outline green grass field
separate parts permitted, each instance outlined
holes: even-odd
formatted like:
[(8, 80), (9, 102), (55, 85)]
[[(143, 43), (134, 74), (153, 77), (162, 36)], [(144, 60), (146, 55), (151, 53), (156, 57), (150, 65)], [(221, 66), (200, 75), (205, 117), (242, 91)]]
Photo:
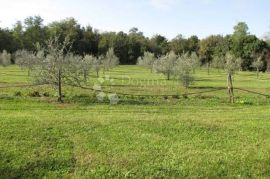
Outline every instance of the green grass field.
[[(266, 178), (270, 176), (270, 100), (265, 97), (235, 89), (236, 104), (229, 104), (226, 89), (207, 93), (196, 94), (183, 98), (184, 89), (176, 81), (166, 81), (165, 77), (138, 66), (121, 66), (107, 73), (112, 81), (109, 83), (105, 81), (102, 86), (103, 90), (119, 93), (120, 101), (117, 105), (111, 105), (108, 100), (98, 102), (94, 91), (65, 86), (64, 91), (66, 96), (64, 105), (57, 103), (54, 90), (48, 86), (26, 87), (11, 87), (30, 84), (26, 71), (22, 71), (15, 66), (0, 69), (0, 178), (34, 178), (41, 177), (56, 178), (60, 177), (69, 178), (78, 178), (83, 177), (90, 178), (161, 178), (202, 177), (255, 178), (259, 177)], [(204, 68), (195, 72), (196, 81), (189, 90), (190, 93), (215, 90), (226, 86), (226, 74), (213, 69), (209, 76)], [(270, 95), (270, 74), (261, 74), (260, 79), (256, 79), (255, 73), (249, 72), (239, 72), (234, 79), (234, 85), (237, 87)], [(36, 91), (41, 94), (48, 93), (49, 97), (32, 97), (28, 95)], [(91, 73), (91, 80), (87, 86), (92, 87), (99, 81)], [(134, 94), (135, 96), (120, 95), (120, 93)]]

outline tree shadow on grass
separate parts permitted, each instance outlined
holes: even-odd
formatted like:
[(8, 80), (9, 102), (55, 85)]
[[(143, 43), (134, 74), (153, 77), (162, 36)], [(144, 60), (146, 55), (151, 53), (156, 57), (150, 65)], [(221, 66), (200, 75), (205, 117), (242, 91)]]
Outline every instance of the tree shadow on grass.
[(24, 166), (18, 168), (9, 166), (1, 166), (0, 169), (0, 178), (41, 178), (50, 172), (54, 172), (59, 174), (58, 175), (66, 173), (70, 173), (71, 169), (72, 169), (72, 165), (69, 165), (70, 161), (60, 160), (55, 160), (47, 161), (37, 160), (37, 161), (30, 163), (29, 163)]
[(215, 81), (219, 81), (215, 79), (206, 79), (200, 78), (202, 79), (196, 79), (195, 82), (206, 82)]
[(15, 100), (15, 97), (6, 95), (0, 95), (0, 100), (11, 100), (9, 101), (14, 100)]
[[(85, 106), (93, 105), (97, 105), (101, 104), (110, 105), (111, 103), (111, 101), (107, 98), (109, 97), (103, 97), (105, 98), (101, 101), (94, 95), (77, 95), (72, 97), (67, 100), (66, 101), (70, 103), (74, 103)], [(117, 104), (124, 105), (151, 105), (156, 104), (156, 103), (153, 97), (149, 96), (146, 97), (142, 96), (129, 96), (119, 95), (119, 100), (117, 103)]]
[(2, 160), (2, 164), (0, 167), (0, 178), (41, 178), (45, 176), (49, 173), (54, 173), (56, 176), (67, 175), (70, 173), (72, 173), (75, 166), (75, 159), (71, 158), (72, 159), (60, 159), (48, 158), (44, 158), (44, 160), (38, 159), (34, 161), (27, 162), (25, 165), (21, 166), (12, 166), (11, 161), (13, 160), (17, 160), (13, 157), (2, 153), (0, 155), (0, 159)]
[(218, 89), (222, 90), (220, 89), (225, 89), (225, 87), (220, 87), (206, 86), (193, 86), (189, 88), (192, 89), (209, 89), (213, 90), (211, 89), (216, 90), (220, 90)]

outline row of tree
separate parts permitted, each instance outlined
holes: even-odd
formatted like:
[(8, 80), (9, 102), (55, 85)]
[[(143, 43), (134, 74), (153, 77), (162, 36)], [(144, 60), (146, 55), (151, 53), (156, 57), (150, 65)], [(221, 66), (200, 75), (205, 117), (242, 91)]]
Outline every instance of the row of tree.
[(238, 23), (234, 28), (234, 34), (225, 36), (217, 35), (212, 35), (204, 39), (200, 40), (197, 36), (193, 36), (186, 38), (179, 34), (175, 39), (169, 40), (165, 37), (161, 35), (156, 35), (151, 38), (146, 37), (136, 28), (132, 28), (128, 33), (120, 32), (101, 32), (89, 26), (83, 27), (73, 18), (53, 22), (47, 25), (43, 25), (43, 19), (39, 16), (26, 18), (24, 22), (18, 21), (12, 29), (0, 29), (0, 51), (6, 50), (8, 52), (13, 54), (19, 50), (36, 51), (35, 45), (38, 43), (44, 46), (48, 40), (56, 36), (59, 36), (59, 41), (63, 43), (67, 37), (72, 42), (70, 51), (77, 55), (82, 55), (89, 54), (96, 57), (101, 56), (106, 54), (110, 48), (114, 48), (114, 54), (118, 57), (120, 64), (136, 64), (138, 57), (141, 57), (147, 51), (153, 53), (155, 57), (159, 57), (168, 53), (173, 50), (176, 55), (196, 53), (199, 56), (201, 64), (206, 64), (208, 67), (213, 66), (218, 66), (219, 62), (217, 57), (221, 55), (225, 55), (228, 51), (232, 52), (235, 57), (243, 59), (242, 70), (253, 70), (252, 64), (259, 56), (264, 66), (259, 70), (267, 70), (269, 62), (269, 47), (266, 41), (260, 39), (248, 32), (248, 26), (242, 22)]
[[(114, 50), (111, 48), (107, 51), (105, 55), (101, 55), (97, 57), (90, 55), (81, 56), (73, 53), (71, 50), (71, 42), (67, 38), (62, 42), (60, 42), (59, 37), (56, 37), (47, 41), (44, 46), (37, 44), (35, 52), (24, 50), (19, 50), (15, 52), (14, 58), (14, 62), (20, 66), (23, 69), (28, 71), (28, 76), (33, 79), (34, 84), (47, 84), (52, 86), (56, 88), (58, 92), (58, 101), (63, 103), (63, 96), (62, 89), (64, 85), (69, 85), (77, 87), (81, 87), (86, 86), (89, 78), (90, 71), (95, 71), (99, 78), (99, 73), (103, 68), (103, 72), (107, 71), (113, 68), (119, 64), (119, 58), (114, 54)], [(0, 66), (6, 67), (11, 64), (11, 54), (4, 50), (0, 55)]]
[[(99, 72), (102, 68), (104, 72), (113, 68), (119, 64), (119, 59), (114, 53), (114, 51), (111, 47), (106, 53), (106, 55), (101, 55), (97, 57), (90, 55), (80, 56), (71, 52), (71, 43), (67, 38), (62, 44), (58, 37), (55, 38), (47, 41), (45, 46), (36, 45), (36, 52), (34, 52), (23, 50), (18, 50), (15, 54), (15, 63), (23, 68), (28, 70), (28, 75), (33, 77), (36, 84), (49, 84), (55, 87), (57, 87), (59, 96), (58, 101), (63, 102), (62, 96), (62, 91), (63, 85), (70, 85), (80, 87), (84, 84), (87, 85), (88, 78), (91, 70), (96, 72), (98, 78), (99, 76)], [(138, 58), (137, 64), (149, 68), (153, 72), (161, 73), (165, 75), (169, 81), (172, 78), (179, 80), (186, 89), (186, 94), (190, 85), (194, 79), (193, 75), (199, 64), (200, 59), (195, 52), (178, 55), (173, 51), (170, 52), (157, 58), (152, 52), (144, 52), (143, 56)], [(229, 50), (225, 55), (219, 55), (214, 59), (219, 59), (219, 67), (227, 71), (228, 89), (229, 98), (231, 102), (234, 102), (233, 87), (232, 79), (236, 70), (242, 70), (243, 59), (235, 57)], [(11, 54), (4, 50), (0, 55), (0, 65), (7, 66), (11, 64)], [(257, 75), (258, 77), (259, 68), (263, 65), (261, 56), (259, 56), (256, 61), (253, 62), (252, 66), (257, 68)]]
[[(19, 65), (23, 69), (28, 70), (28, 75), (31, 76), (35, 84), (49, 84), (58, 89), (58, 101), (63, 103), (63, 98), (62, 89), (64, 85), (69, 85), (79, 87), (87, 86), (90, 72), (96, 72), (98, 78), (99, 76), (99, 72), (102, 68), (104, 72), (113, 68), (119, 64), (119, 59), (114, 53), (114, 51), (111, 47), (103, 57), (103, 55), (96, 57), (92, 55), (88, 55), (82, 56), (74, 54), (71, 50), (71, 43), (66, 39), (62, 44), (58, 37), (54, 38), (55, 39), (48, 40), (44, 46), (37, 45), (36, 52), (34, 52), (23, 50), (18, 50), (15, 54), (15, 63)], [(177, 55), (172, 50), (171, 52), (158, 58), (156, 58), (154, 54), (150, 52), (145, 52), (143, 56), (138, 58), (138, 64), (150, 68), (153, 73), (153, 71), (164, 74), (169, 81), (172, 77), (182, 82), (183, 86), (187, 89), (193, 81), (193, 77), (192, 74), (198, 65), (199, 59), (194, 51), (192, 54), (186, 53), (182, 55)], [(4, 50), (0, 55), (0, 65), (7, 66), (11, 64), (11, 55)]]
[(145, 52), (143, 57), (139, 57), (137, 63), (138, 65), (143, 66), (150, 69), (152, 73), (154, 70), (155, 72), (164, 74), (167, 78), (167, 80), (169, 80), (176, 75), (180, 74), (184, 71), (188, 71), (188, 73), (191, 71), (195, 72), (196, 67), (200, 66), (199, 65), (199, 58), (194, 51), (192, 54), (187, 53), (179, 55), (177, 55), (173, 50), (165, 55), (161, 56), (158, 58), (155, 57), (153, 53), (149, 52)]
[[(196, 69), (199, 65), (199, 58), (194, 51), (192, 54), (187, 53), (180, 55), (176, 55), (174, 51), (171, 52), (158, 58), (155, 58), (154, 54), (149, 52), (145, 52), (144, 56), (139, 58), (137, 64), (144, 67), (149, 68), (151, 72), (155, 72), (164, 74), (167, 78), (169, 81), (172, 77), (182, 83), (186, 90), (186, 95), (190, 85), (194, 80), (194, 74)], [(238, 58), (228, 51), (224, 56), (220, 56), (218, 57), (222, 63), (222, 67), (227, 73), (227, 83), (228, 91), (230, 102), (234, 103), (233, 80), (233, 76), (237, 70), (241, 70), (241, 66), (243, 62), (242, 58)], [(253, 65), (257, 68), (259, 67), (255, 65), (262, 65), (257, 60)], [(257, 59), (260, 60), (262, 59)]]

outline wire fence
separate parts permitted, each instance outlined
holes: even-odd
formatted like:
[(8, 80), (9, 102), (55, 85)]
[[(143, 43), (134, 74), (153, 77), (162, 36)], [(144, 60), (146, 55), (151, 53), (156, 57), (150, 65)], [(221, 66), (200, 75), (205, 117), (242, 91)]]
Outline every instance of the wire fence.
[[(216, 87), (216, 88), (211, 90), (207, 90), (196, 92), (185, 93), (179, 94), (174, 94), (160, 95), (142, 94), (135, 94), (118, 92), (110, 91), (111, 90), (95, 89), (90, 87), (73, 85), (69, 85), (69, 86), (83, 89), (88, 90), (99, 92), (102, 92), (110, 94), (117, 93), (117, 95), (127, 96), (142, 97), (171, 97), (184, 95), (183, 96), (197, 95), (209, 93), (218, 91), (227, 90), (227, 88), (225, 87)], [(0, 89), (17, 88), (34, 87), (47, 85), (49, 84), (28, 84), (26, 85), (22, 85), (4, 86), (0, 86)], [(237, 87), (234, 88), (234, 89), (250, 93), (270, 98), (270, 95), (254, 91)]]
[(15, 88), (19, 88), (30, 87), (34, 87), (47, 85), (49, 84), (34, 84), (30, 85), (28, 84), (26, 85), (20, 85), (6, 86), (0, 86), (0, 89)]
[(235, 89), (246, 92), (258, 95), (270, 98), (270, 95), (261, 93), (259, 92), (249, 90), (241, 88), (233, 88)]

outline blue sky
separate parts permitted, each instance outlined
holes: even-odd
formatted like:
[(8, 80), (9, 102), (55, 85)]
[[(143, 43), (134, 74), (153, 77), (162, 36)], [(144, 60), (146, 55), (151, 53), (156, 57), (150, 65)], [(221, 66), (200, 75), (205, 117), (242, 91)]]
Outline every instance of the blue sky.
[(39, 15), (45, 20), (45, 24), (56, 20), (60, 20), (69, 17), (75, 17), (81, 25), (90, 25), (102, 31), (123, 31), (127, 32), (132, 27), (138, 27), (140, 31), (143, 31), (146, 36), (151, 36), (156, 34), (160, 34), (164, 35), (170, 39), (181, 33), (186, 37), (194, 34), (202, 38), (212, 34), (228, 34), (232, 33), (234, 25), (240, 21), (245, 21), (248, 25), (252, 34), (256, 34), (259, 37), (263, 37), (266, 32), (270, 31), (270, 0), (8, 0), (0, 0), (1, 4), (0, 9), (0, 27), (11, 27), (18, 20), (22, 20), (28, 16), (35, 15)]

